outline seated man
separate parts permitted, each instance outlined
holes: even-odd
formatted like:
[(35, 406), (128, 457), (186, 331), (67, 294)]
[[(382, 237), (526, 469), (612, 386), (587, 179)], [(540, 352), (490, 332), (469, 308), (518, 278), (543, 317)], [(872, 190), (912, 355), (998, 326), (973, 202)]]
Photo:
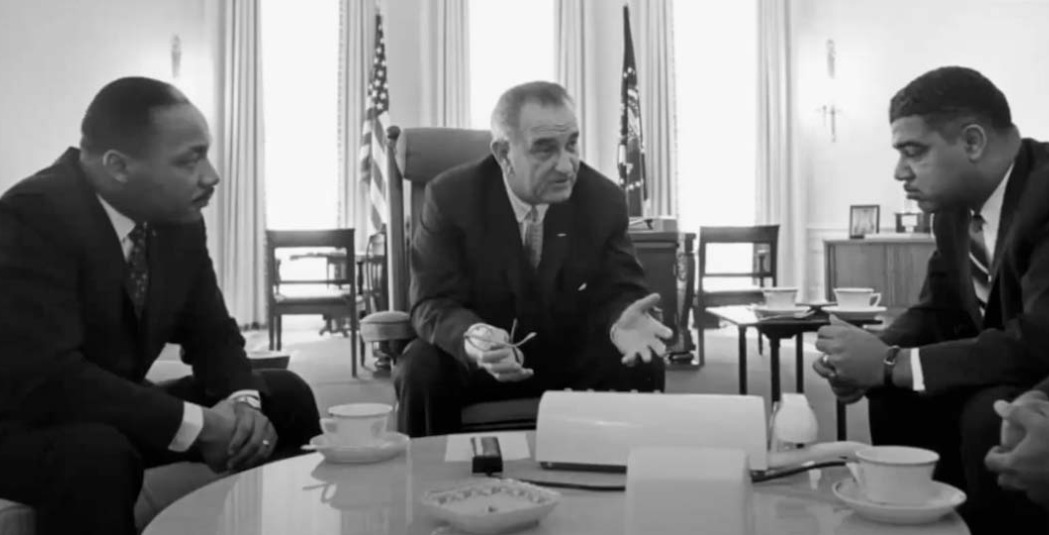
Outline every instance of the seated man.
[(868, 395), (872, 441), (876, 444), (904, 444), (935, 450), (940, 456), (935, 477), (967, 492), (968, 500), (960, 511), (974, 533), (1046, 533), (1045, 515), (1021, 494), (1004, 492), (984, 464), (984, 455), (998, 442), (1000, 421), (991, 407), (996, 399), (1013, 399), (1049, 373), (1049, 201), (1049, 144), (1021, 138), (1004, 95), (991, 82), (972, 69), (945, 66), (916, 78), (893, 97), (890, 108), (893, 147), (901, 154), (894, 175), (924, 211), (934, 213), (933, 227), (936, 243), (919, 303), (895, 320), (879, 337), (839, 322), (820, 330), (816, 347), (827, 355), (814, 365), (842, 400), (851, 402)]
[(422, 214), (411, 245), (411, 320), (418, 337), (407, 349), (394, 376), (399, 402), (399, 429), (413, 437), (457, 432), (461, 428), (460, 410), (472, 402), (540, 396), (547, 389), (662, 390), (661, 355), (671, 331), (649, 315), (660, 297), (645, 290), (642, 270), (627, 234), (628, 218), (624, 194), (616, 184), (580, 162), (577, 150), (579, 131), (572, 101), (563, 88), (553, 83), (535, 82), (513, 87), (501, 96), (493, 112), (491, 155), (480, 161), (450, 170), (428, 183)]
[[(0, 201), (0, 496), (35, 507), (37, 534), (136, 534), (133, 510), (147, 467), (184, 460), (203, 460), (218, 472), (248, 468), (274, 458), (295, 454), (319, 429), (317, 406), (310, 388), (296, 375), (282, 370), (253, 373), (236, 322), (228, 315), (207, 250), (201, 209), (209, 202), (219, 178), (207, 157), (210, 139), (204, 117), (175, 87), (148, 78), (123, 78), (106, 85), (91, 102), (83, 119), (80, 149), (69, 148), (53, 165), (11, 187)], [(180, 344), (193, 375), (159, 387), (143, 379), (167, 342)]]

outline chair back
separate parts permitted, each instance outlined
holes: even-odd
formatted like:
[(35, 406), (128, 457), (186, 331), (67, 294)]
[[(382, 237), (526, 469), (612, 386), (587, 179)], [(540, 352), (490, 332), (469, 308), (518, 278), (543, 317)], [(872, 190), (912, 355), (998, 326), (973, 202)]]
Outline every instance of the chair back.
[(387, 129), (387, 147), (388, 193), (391, 223), (389, 227), (389, 273), (391, 309), (405, 311), (409, 310), (408, 295), (409, 272), (407, 260), (411, 237), (421, 211), (426, 183), (447, 170), (459, 165), (479, 160), (490, 154), (491, 134), (486, 130), (479, 130), (448, 128), (401, 128), (394, 126)]
[[(747, 279), (760, 288), (769, 284), (774, 287), (778, 282), (778, 243), (779, 225), (763, 225), (759, 226), (736, 227), (710, 226), (700, 228), (698, 250), (698, 269), (696, 299), (697, 303), (696, 318), (701, 318), (707, 307), (746, 304), (759, 302), (763, 297), (760, 291), (752, 288), (735, 290), (722, 290), (711, 292), (704, 288), (706, 279), (711, 278), (730, 278)], [(708, 259), (709, 247), (713, 244), (753, 244), (753, 254), (750, 271), (719, 272), (710, 271)]]
[[(268, 298), (271, 308), (282, 285), (319, 285), (343, 287), (354, 287), (354, 258), (355, 254), (354, 241), (355, 230), (351, 227), (341, 229), (307, 230), (266, 230), (266, 250)], [(340, 269), (326, 270), (328, 276), (318, 279), (305, 279), (283, 280), (280, 271), (280, 261), (277, 250), (288, 248), (331, 248), (345, 260), (338, 263)], [(330, 259), (332, 254), (320, 256)]]

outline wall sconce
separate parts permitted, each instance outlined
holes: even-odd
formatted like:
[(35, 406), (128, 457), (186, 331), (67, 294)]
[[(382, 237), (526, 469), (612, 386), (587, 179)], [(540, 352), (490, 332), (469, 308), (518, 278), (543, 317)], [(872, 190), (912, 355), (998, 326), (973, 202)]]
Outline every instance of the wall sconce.
[(179, 35), (175, 34), (172, 38), (171, 43), (171, 64), (172, 78), (177, 81), (180, 77), (181, 71), (182, 47), (181, 40)]
[(841, 110), (834, 103), (835, 90), (834, 89), (834, 81), (836, 77), (836, 56), (835, 43), (833, 39), (828, 39), (825, 44), (826, 50), (827, 88), (827, 97), (829, 102), (821, 106), (818, 110), (822, 114), (824, 128), (829, 124), (831, 135), (831, 141), (836, 143), (837, 120), (837, 116), (841, 114)]

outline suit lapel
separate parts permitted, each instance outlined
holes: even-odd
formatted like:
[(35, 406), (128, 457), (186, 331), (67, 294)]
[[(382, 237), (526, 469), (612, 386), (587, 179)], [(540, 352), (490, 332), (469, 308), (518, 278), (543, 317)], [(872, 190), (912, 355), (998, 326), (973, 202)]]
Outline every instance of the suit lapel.
[(519, 227), (500, 175), (490, 173), (485, 175), (496, 177), (486, 182), (487, 191), (485, 204), (486, 216), (483, 220), (490, 226), (485, 234), (485, 250), (493, 253), (488, 257), (495, 264), (496, 268), (504, 272), (511, 291), (519, 303), (524, 296), (524, 273), (523, 268), (524, 256)]
[(557, 277), (568, 255), (572, 238), (572, 231), (574, 216), (573, 201), (569, 201), (550, 205), (544, 218), (543, 231), (543, 248), (538, 271), (539, 285), (544, 304), (552, 303)]
[(1031, 158), (1025, 142), (1017, 156), (1004, 194), (992, 262), (990, 287), (987, 310), (983, 313), (986, 318), (996, 300), (999, 289), (998, 279), (1001, 269), (1001, 263), (1006, 248), (1015, 241), (1013, 220), (1015, 215), (1019, 210), (1031, 168)]
[(147, 258), (149, 273), (149, 286), (147, 292), (146, 304), (140, 324), (141, 328), (140, 336), (144, 347), (149, 351), (151, 346), (150, 336), (157, 331), (158, 320), (167, 312), (164, 308), (167, 300), (164, 294), (166, 288), (170, 288), (169, 279), (169, 274), (166, 268), (172, 266), (177, 259), (170, 257), (177, 248), (172, 241), (172, 229), (163, 225), (151, 226), (149, 239), (147, 243)]

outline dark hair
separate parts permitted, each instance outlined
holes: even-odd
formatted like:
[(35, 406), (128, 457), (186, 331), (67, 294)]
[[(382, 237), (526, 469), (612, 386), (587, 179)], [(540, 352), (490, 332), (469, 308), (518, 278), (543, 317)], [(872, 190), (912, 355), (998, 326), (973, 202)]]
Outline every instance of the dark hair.
[(152, 126), (152, 114), (154, 109), (188, 103), (188, 99), (172, 85), (158, 80), (142, 77), (124, 77), (109, 83), (100, 90), (88, 107), (81, 124), (81, 150), (94, 154), (100, 154), (108, 150), (115, 149), (135, 155), (140, 155), (148, 144)]
[(520, 112), (526, 103), (534, 102), (544, 106), (560, 106), (569, 105), (574, 103), (563, 86), (555, 83), (543, 81), (535, 81), (514, 86), (501, 95), (493, 111), (491, 119), (491, 129), (495, 138), (508, 137), (516, 134), (520, 124)]
[(947, 132), (948, 126), (956, 124), (960, 120), (975, 121), (1001, 132), (1014, 127), (1008, 102), (1003, 93), (989, 80), (977, 71), (966, 67), (946, 66), (927, 72), (910, 82), (892, 98), (889, 111), (890, 123), (902, 117), (919, 116), (942, 134), (953, 136)]

